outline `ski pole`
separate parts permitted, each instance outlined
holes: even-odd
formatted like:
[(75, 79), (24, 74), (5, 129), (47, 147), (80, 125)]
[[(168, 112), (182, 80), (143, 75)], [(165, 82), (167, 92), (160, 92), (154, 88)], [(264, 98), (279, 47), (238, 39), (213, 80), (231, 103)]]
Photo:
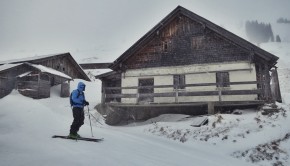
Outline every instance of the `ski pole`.
[(90, 113), (90, 114), (96, 121), (97, 122), (102, 125), (103, 125), (103, 124), (99, 122), (95, 116), (92, 116), (94, 115)]
[(87, 106), (88, 110), (88, 112), (90, 124), (92, 137), (95, 137), (93, 135), (91, 122), (89, 109), (89, 106)]

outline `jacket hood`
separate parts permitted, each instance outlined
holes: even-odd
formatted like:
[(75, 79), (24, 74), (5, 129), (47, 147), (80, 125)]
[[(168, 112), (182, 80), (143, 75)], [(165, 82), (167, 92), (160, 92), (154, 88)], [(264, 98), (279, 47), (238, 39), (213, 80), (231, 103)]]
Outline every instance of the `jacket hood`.
[(80, 91), (85, 91), (85, 86), (86, 86), (83, 82), (79, 82), (78, 85), (77, 89)]

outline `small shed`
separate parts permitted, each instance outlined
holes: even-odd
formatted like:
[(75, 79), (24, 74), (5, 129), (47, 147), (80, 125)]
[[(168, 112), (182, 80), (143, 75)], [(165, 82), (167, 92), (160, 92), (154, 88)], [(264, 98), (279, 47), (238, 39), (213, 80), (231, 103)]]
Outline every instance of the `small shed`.
[[(75, 78), (82, 79), (88, 81), (90, 81), (90, 79), (84, 71), (82, 67), (77, 63), (70, 53), (62, 53), (58, 54), (44, 55), (31, 57), (20, 59), (19, 59), (4, 61), (0, 62), (0, 66), (6, 64), (14, 64), (25, 63), (25, 62), (33, 64), (38, 64), (61, 72), (69, 76), (73, 79), (77, 79)], [(55, 85), (61, 84), (61, 80), (53, 80), (52, 84)]]
[(60, 97), (68, 97), (70, 90), (69, 81), (76, 78), (85, 80), (90, 81), (89, 77), (86, 74), (81, 67), (73, 58), (69, 53), (61, 53), (63, 54), (46, 55), (14, 60), (0, 62), (0, 98), (4, 97), (12, 91), (13, 88), (18, 89), (21, 94), (34, 98), (45, 98), (50, 97), (50, 87), (52, 86), (61, 84), (61, 90)]
[[(47, 67), (41, 65), (37, 65), (28, 63), (23, 64), (26, 65), (31, 66), (31, 71), (28, 71), (16, 77), (17, 82), (16, 85), (18, 90), (22, 95), (37, 99), (50, 97), (50, 89), (52, 81), (51, 82), (52, 79), (56, 80), (60, 80), (63, 83), (70, 81), (72, 78), (69, 76), (63, 73)], [(69, 97), (69, 91), (64, 91), (66, 92), (61, 92), (61, 96)]]
[(25, 96), (37, 99), (50, 97), (50, 88), (52, 84), (52, 80), (60, 80), (60, 82), (66, 82), (73, 79), (71, 77), (63, 73), (47, 67), (41, 65), (37, 65), (28, 63), (20, 63), (18, 64), (7, 64), (0, 66), (1, 68), (0, 73), (1, 77), (1, 81), (0, 85), (1, 89), (1, 97), (3, 97), (11, 92), (12, 89), (18, 89), (19, 92)]

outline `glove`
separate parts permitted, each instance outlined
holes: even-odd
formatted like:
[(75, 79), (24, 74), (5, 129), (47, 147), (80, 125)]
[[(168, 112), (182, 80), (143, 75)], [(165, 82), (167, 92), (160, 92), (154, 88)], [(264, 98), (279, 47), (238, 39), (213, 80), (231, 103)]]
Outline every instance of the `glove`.
[(89, 102), (85, 101), (84, 105), (86, 106), (89, 105)]

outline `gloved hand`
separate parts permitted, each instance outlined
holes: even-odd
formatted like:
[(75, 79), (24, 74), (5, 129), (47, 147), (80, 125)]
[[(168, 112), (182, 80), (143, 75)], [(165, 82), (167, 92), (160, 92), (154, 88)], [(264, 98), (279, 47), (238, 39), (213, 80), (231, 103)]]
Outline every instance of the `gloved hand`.
[(85, 101), (84, 105), (86, 106), (89, 105), (89, 102)]

